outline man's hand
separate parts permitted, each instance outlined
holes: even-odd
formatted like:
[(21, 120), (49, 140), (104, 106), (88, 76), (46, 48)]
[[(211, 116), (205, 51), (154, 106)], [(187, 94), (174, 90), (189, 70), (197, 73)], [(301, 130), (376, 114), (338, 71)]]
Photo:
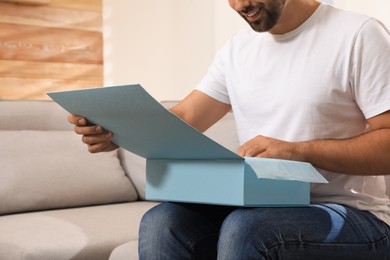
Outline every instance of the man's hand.
[(104, 130), (101, 126), (95, 125), (88, 125), (85, 118), (70, 114), (68, 117), (68, 120), (70, 123), (75, 125), (74, 130), (76, 133), (82, 135), (82, 140), (88, 147), (88, 151), (92, 153), (113, 151), (119, 147), (112, 143), (112, 133)]
[(237, 151), (238, 155), (245, 157), (250, 157), (273, 158), (290, 160), (303, 161), (298, 152), (299, 143), (288, 142), (264, 136), (259, 135), (254, 138), (243, 144)]
[(364, 175), (368, 176), (373, 175), (390, 175), (390, 110), (377, 116), (371, 118), (367, 120), (371, 130), (363, 134), (353, 137), (344, 139), (313, 140), (301, 142), (288, 142), (258, 135), (244, 144), (238, 149), (237, 153), (242, 156), (253, 157), (273, 158), (309, 162), (314, 166), (328, 171), (354, 175)]

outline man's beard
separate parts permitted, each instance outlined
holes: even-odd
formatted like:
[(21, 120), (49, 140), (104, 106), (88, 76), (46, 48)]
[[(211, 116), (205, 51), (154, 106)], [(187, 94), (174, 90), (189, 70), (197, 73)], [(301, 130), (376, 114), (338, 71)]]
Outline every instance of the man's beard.
[[(242, 10), (240, 14), (248, 23), (254, 31), (259, 32), (264, 32), (268, 31), (274, 27), (278, 21), (280, 17), (285, 4), (285, 0), (271, 0), (267, 6), (263, 3), (259, 3), (258, 5), (248, 5)], [(241, 13), (247, 14), (254, 10), (259, 7), (260, 7), (261, 16), (257, 20), (253, 21), (248, 21), (247, 17)]]

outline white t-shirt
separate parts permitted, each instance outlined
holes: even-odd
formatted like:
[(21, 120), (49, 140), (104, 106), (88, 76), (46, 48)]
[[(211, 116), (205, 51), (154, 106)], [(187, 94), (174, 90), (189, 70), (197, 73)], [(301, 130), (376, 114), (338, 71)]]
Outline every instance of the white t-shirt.
[[(321, 139), (342, 139), (357, 136), (369, 130), (366, 120), (390, 109), (390, 35), (388, 30), (375, 19), (362, 15), (337, 9), (322, 3), (311, 17), (295, 30), (282, 35), (273, 35), (269, 33), (258, 33), (250, 29), (237, 32), (218, 53), (208, 72), (196, 89), (222, 102), (231, 104), (236, 120), (240, 143), (243, 143), (258, 135), (262, 135), (288, 141), (301, 141)], [(330, 184), (312, 184), (312, 202), (335, 202), (370, 211), (390, 225), (390, 216), (389, 199), (385, 193), (386, 188), (383, 176), (355, 176), (329, 172), (319, 169)]]

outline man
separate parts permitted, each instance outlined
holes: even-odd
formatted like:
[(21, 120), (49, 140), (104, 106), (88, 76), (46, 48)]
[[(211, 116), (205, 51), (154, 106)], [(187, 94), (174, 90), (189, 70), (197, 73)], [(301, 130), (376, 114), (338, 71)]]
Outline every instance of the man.
[[(294, 208), (243, 208), (173, 203), (163, 203), (146, 213), (141, 223), (139, 245), (140, 259), (341, 259), (390, 259), (390, 216), (389, 199), (385, 194), (384, 175), (390, 174), (390, 37), (385, 27), (374, 19), (368, 17), (339, 10), (313, 0), (229, 0), (229, 5), (248, 22), (252, 29), (237, 33), (218, 53), (208, 73), (194, 91), (175, 107), (171, 111), (199, 130), (204, 131), (220, 119), (232, 108), (235, 115), (241, 146), (238, 150), (240, 156), (276, 158), (309, 162), (319, 169), (328, 180), (330, 184), (314, 184), (311, 191), (312, 205), (308, 207)], [(111, 143), (112, 133), (106, 133), (100, 126), (85, 126), (86, 119), (71, 115), (68, 120), (76, 125), (75, 131), (82, 135), (91, 152), (109, 151), (117, 147)]]

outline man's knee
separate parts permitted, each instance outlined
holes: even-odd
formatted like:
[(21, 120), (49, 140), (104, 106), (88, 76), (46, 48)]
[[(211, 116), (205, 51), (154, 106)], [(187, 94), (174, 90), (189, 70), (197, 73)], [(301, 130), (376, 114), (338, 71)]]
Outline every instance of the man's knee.
[[(250, 253), (253, 249), (254, 240), (258, 238), (258, 234), (254, 237), (254, 233), (259, 231), (257, 226), (255, 231), (253, 225), (259, 225), (251, 221), (245, 209), (241, 209), (233, 212), (227, 217), (223, 223), (222, 227), (220, 231), (220, 235), (218, 245), (218, 259), (241, 259), (244, 255), (248, 257)], [(259, 258), (259, 252), (251, 252)]]
[(177, 219), (175, 216), (176, 212), (174, 204), (168, 203), (162, 203), (152, 208), (144, 214), (141, 220), (140, 229), (140, 235), (144, 235), (146, 233), (154, 233), (154, 234), (162, 232), (166, 229), (170, 229), (173, 225), (177, 224)]
[(242, 209), (232, 212), (225, 220), (221, 228), (218, 246), (219, 259), (241, 259), (241, 257), (245, 255), (249, 259), (267, 259), (271, 251), (274, 250), (283, 245), (283, 239), (280, 230), (278, 230), (278, 218), (283, 217), (278, 215), (273, 209), (262, 208), (257, 210), (251, 209)]

